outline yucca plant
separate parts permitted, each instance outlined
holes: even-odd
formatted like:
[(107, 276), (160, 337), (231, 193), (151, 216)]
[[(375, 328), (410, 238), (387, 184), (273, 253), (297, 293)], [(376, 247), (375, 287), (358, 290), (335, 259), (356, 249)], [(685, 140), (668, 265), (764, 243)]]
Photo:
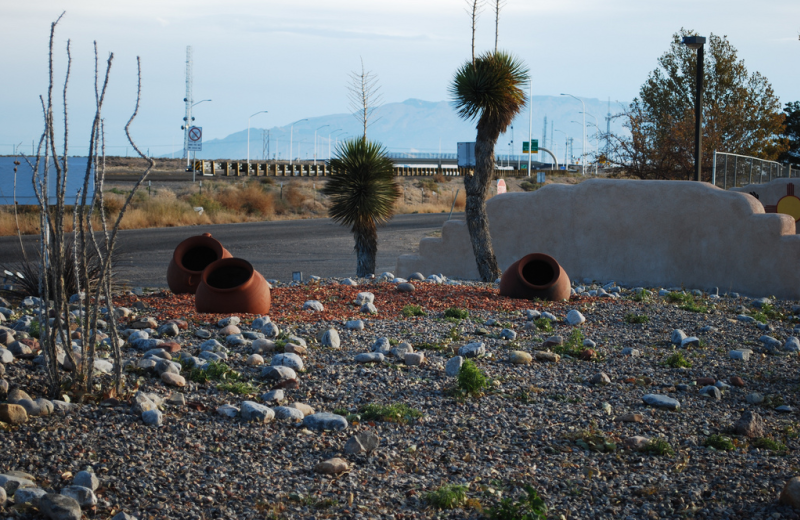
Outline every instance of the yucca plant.
[(486, 282), (494, 281), (501, 274), (492, 246), (485, 204), (489, 186), (495, 170), (494, 149), (500, 134), (504, 132), (526, 103), (527, 97), (522, 87), (529, 79), (528, 72), (521, 61), (502, 51), (485, 53), (462, 65), (457, 71), (450, 89), (454, 105), (460, 117), (466, 120), (477, 120), (477, 133), (475, 147), (475, 166), (473, 175), (465, 175), (464, 180), (466, 196), (466, 220), (481, 279)]
[(330, 160), (332, 174), (321, 192), (330, 198), (329, 217), (342, 225), (351, 226), (355, 241), (355, 250), (357, 258), (357, 276), (363, 277), (374, 273), (377, 253), (377, 225), (387, 222), (393, 215), (395, 201), (400, 197), (400, 191), (393, 174), (393, 162), (388, 158), (386, 150), (381, 144), (360, 137), (345, 141), (338, 146), (335, 157)]

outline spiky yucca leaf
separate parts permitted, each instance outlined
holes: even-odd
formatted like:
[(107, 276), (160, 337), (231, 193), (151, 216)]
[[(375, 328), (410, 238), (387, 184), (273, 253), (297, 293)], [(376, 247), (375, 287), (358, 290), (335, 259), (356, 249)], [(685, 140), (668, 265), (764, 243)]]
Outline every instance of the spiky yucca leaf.
[(322, 191), (330, 200), (329, 216), (335, 221), (348, 226), (362, 226), (370, 222), (377, 224), (386, 223), (393, 214), (393, 206), (400, 194), (399, 188), (394, 178), (392, 161), (388, 158), (385, 148), (378, 143), (360, 138), (354, 138), (341, 143), (337, 149), (335, 157), (330, 161), (332, 174)]
[(467, 120), (479, 118), (479, 125), (487, 125), (502, 133), (526, 103), (526, 95), (522, 87), (529, 79), (528, 72), (523, 63), (511, 55), (503, 52), (487, 52), (476, 58), (474, 62), (468, 61), (457, 70), (450, 91), (453, 98), (453, 103), (460, 117)]

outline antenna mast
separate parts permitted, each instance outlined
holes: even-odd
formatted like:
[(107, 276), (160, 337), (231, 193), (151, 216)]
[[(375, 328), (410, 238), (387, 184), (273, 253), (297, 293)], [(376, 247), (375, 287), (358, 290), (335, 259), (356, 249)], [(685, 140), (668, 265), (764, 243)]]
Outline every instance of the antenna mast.
[(610, 150), (610, 123), (611, 119), (610, 106), (610, 96), (608, 99), (608, 105), (606, 121), (607, 121), (606, 138), (606, 146), (605, 151), (606, 161), (608, 161), (608, 157)]
[(184, 99), (185, 105), (185, 112), (184, 123), (182, 127), (184, 131), (184, 152), (186, 160), (186, 167), (189, 168), (190, 164), (188, 145), (189, 143), (189, 129), (192, 125), (193, 118), (192, 115), (192, 107), (193, 103), (192, 92), (193, 72), (192, 47), (187, 45), (186, 54), (186, 95)]

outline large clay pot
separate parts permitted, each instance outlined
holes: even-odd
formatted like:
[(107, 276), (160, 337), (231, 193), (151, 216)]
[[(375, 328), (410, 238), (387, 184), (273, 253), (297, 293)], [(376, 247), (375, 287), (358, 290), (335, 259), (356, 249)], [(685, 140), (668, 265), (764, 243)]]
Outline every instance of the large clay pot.
[(245, 260), (238, 258), (225, 258), (211, 263), (202, 273), (201, 280), (196, 292), (195, 301), (196, 311), (206, 313), (235, 313), (266, 314), (270, 311), (271, 299), (269, 285), (260, 273), (254, 270), (253, 266)]
[(571, 288), (568, 275), (555, 259), (548, 255), (539, 253), (527, 255), (511, 265), (501, 276), (500, 289), (500, 295), (521, 299), (537, 299), (555, 301), (567, 300), (570, 296)]
[(232, 256), (209, 232), (202, 235), (191, 237), (181, 242), (175, 249), (167, 271), (167, 279), (170, 290), (174, 293), (195, 293), (204, 269), (214, 261)]

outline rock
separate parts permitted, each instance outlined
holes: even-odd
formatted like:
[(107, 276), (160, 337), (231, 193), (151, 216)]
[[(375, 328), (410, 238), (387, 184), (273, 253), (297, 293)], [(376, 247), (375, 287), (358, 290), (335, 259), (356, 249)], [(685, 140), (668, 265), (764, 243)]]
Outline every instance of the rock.
[(143, 317), (133, 322), (129, 326), (129, 328), (138, 330), (145, 329), (154, 329), (154, 330), (158, 328), (158, 322), (152, 317)]
[(100, 481), (99, 480), (93, 471), (84, 470), (77, 473), (73, 478), (73, 485), (80, 486), (91, 489), (93, 491), (97, 490), (100, 485)]
[(349, 330), (356, 330), (360, 331), (365, 329), (365, 325), (364, 321), (360, 320), (351, 320), (346, 322), (346, 328)]
[(399, 283), (396, 287), (397, 291), (404, 293), (410, 293), (415, 291), (415, 286), (410, 283), (406, 282), (404, 283)]
[(320, 312), (324, 311), (324, 307), (322, 303), (317, 300), (308, 300), (303, 305), (303, 310), (310, 310), (316, 312)]
[(255, 421), (265, 423), (273, 420), (275, 416), (275, 412), (270, 408), (261, 404), (251, 401), (243, 401), (241, 407), (241, 416), (244, 421)]
[(750, 357), (753, 351), (749, 349), (738, 349), (736, 350), (729, 351), (729, 358), (733, 360), (749, 361)]
[(342, 473), (349, 470), (349, 466), (347, 462), (340, 458), (333, 458), (318, 463), (314, 468), (315, 472), (323, 474), (334, 475)]
[(271, 366), (284, 366), (290, 368), (294, 370), (298, 370), (302, 371), (304, 366), (302, 359), (297, 354), (291, 353), (285, 353), (281, 354), (277, 354), (272, 358), (271, 362)]
[(169, 360), (161, 359), (156, 362), (154, 369), (160, 376), (166, 373), (175, 374), (180, 374), (180, 365)]
[(763, 343), (766, 349), (772, 352), (779, 350), (782, 346), (781, 342), (775, 338), (767, 335), (762, 335), (758, 340)]
[(391, 353), (392, 347), (390, 341), (388, 337), (380, 337), (373, 343), (370, 349), (371, 352), (377, 352), (381, 353), (385, 355)]
[(362, 305), (360, 309), (361, 314), (362, 313), (371, 314), (376, 314), (379, 312), (378, 311), (374, 304), (370, 302), (367, 302)]
[(241, 318), (237, 316), (230, 316), (230, 317), (219, 320), (217, 325), (221, 328), (224, 328), (228, 326), (236, 326), (241, 323)]
[(702, 377), (696, 379), (696, 384), (699, 386), (704, 386), (713, 385), (717, 382), (714, 378), (710, 377)]
[(162, 325), (157, 329), (159, 335), (166, 337), (174, 337), (179, 335), (180, 331), (178, 325), (174, 323), (166, 323)]
[(279, 327), (271, 322), (266, 324), (261, 328), (261, 332), (268, 338), (276, 338), (281, 332)]
[(271, 322), (271, 320), (269, 316), (262, 316), (264, 317), (259, 317), (253, 320), (252, 324), (251, 322), (251, 326), (253, 329), (260, 330), (267, 323)]
[(17, 404), (0, 404), (0, 421), (15, 425), (22, 424), (28, 421), (28, 415), (25, 408)]
[[(18, 487), (13, 496), (15, 506), (24, 504), (29, 505), (35, 505), (37, 501), (47, 493), (46, 491), (38, 487), (25, 486), (27, 487)], [(4, 488), (2, 492), (3, 496), (2, 499), (5, 499), (5, 492)], [(4, 501), (5, 503), (5, 500), (0, 500), (0, 507)]]
[(750, 404), (759, 404), (763, 403), (765, 399), (763, 395), (757, 392), (749, 393), (746, 397), (746, 402)]
[(745, 383), (743, 379), (742, 378), (738, 376), (733, 376), (735, 377), (730, 378), (730, 383), (732, 386), (739, 387), (744, 387)]
[(590, 339), (584, 339), (582, 345), (588, 349), (592, 349), (596, 348), (596, 343)]
[(640, 423), (643, 421), (643, 417), (641, 414), (633, 413), (628, 413), (620, 416), (615, 419), (615, 422), (633, 422)]
[(216, 412), (220, 415), (227, 417), (232, 418), (236, 417), (239, 413), (240, 409), (232, 405), (226, 404), (217, 407)]
[(759, 309), (763, 308), (764, 305), (772, 305), (773, 303), (771, 299), (767, 298), (756, 298), (752, 300), (751, 300), (750, 304), (754, 307), (755, 307)]
[(425, 360), (425, 354), (421, 352), (410, 352), (405, 354), (404, 359), (406, 365), (411, 366), (418, 366), (423, 364)]
[(656, 394), (645, 394), (642, 399), (645, 403), (651, 406), (658, 408), (672, 410), (680, 410), (680, 403), (676, 400), (667, 396)]
[(474, 358), (484, 356), (486, 352), (485, 345), (483, 342), (472, 342), (460, 347), (458, 352), (459, 356), (466, 358)]
[(560, 362), (561, 356), (552, 352), (548, 351), (536, 351), (534, 354), (534, 358), (538, 361), (555, 362), (555, 363)]
[(564, 341), (563, 337), (559, 335), (555, 335), (550, 337), (545, 340), (542, 346), (543, 348), (548, 349), (554, 346), (563, 345)]
[(401, 342), (400, 344), (393, 348), (392, 347), (391, 354), (399, 359), (405, 359), (405, 354), (409, 353), (414, 352), (413, 346), (409, 343), (405, 342)]
[(77, 501), (81, 507), (91, 507), (97, 504), (97, 498), (91, 489), (81, 486), (72, 485), (62, 488), (61, 495), (72, 498)]
[(683, 340), (688, 336), (680, 329), (674, 329), (671, 335), (671, 343), (677, 345), (682, 345)]
[(80, 504), (73, 498), (58, 494), (48, 493), (39, 499), (37, 507), (41, 513), (51, 520), (81, 520), (82, 514)]
[(558, 321), (558, 319), (556, 316), (549, 312), (546, 311), (541, 313), (541, 317), (547, 319), (551, 321)]
[(795, 408), (787, 405), (782, 405), (775, 408), (775, 411), (781, 413), (793, 413), (795, 410)]
[(156, 349), (152, 349), (146, 352), (143, 356), (145, 358), (159, 358), (165, 360), (171, 361), (172, 357), (168, 351), (163, 348), (158, 348)]
[(274, 351), (275, 347), (275, 342), (271, 340), (265, 339), (256, 339), (251, 345), (252, 352), (257, 354), (270, 353)]
[(110, 520), (138, 520), (135, 516), (128, 514), (124, 512), (121, 512), (117, 514)]
[(26, 476), (16, 475), (10, 474), (15, 472), (10, 472), (7, 474), (0, 474), (0, 487), (8, 494), (13, 495), (19, 487), (35, 487), (36, 485), (32, 478), (26, 478)]
[(358, 305), (362, 305), (366, 303), (374, 303), (374, 294), (370, 292), (362, 292), (358, 293), (354, 302)]
[(178, 374), (167, 372), (161, 373), (161, 379), (167, 386), (182, 387), (186, 387), (186, 381), (184, 377)]
[(284, 366), (269, 366), (262, 369), (261, 377), (267, 379), (275, 381), (283, 381), (297, 378), (296, 372), (291, 368)]
[(304, 419), (303, 413), (298, 409), (286, 406), (278, 406), (273, 409), (275, 416), (276, 420), (284, 420), (299, 421)]
[(323, 346), (335, 349), (339, 349), (341, 344), (340, 337), (336, 329), (330, 328), (322, 335), (321, 342)]
[(299, 345), (292, 343), (287, 343), (284, 347), (284, 353), (290, 353), (295, 354), (299, 356), (305, 356), (307, 353), (307, 347)]
[(736, 319), (741, 322), (746, 323), (753, 323), (757, 321), (751, 316), (747, 315), (737, 315)]
[(4, 488), (0, 486), (0, 508), (4, 507), (6, 503), (7, 499), (7, 494)]
[(586, 348), (579, 352), (578, 358), (584, 361), (589, 361), (595, 359), (597, 356), (597, 352), (594, 350), (590, 348)]
[(7, 350), (11, 352), (15, 357), (19, 357), (31, 354), (33, 352), (31, 348), (26, 344), (19, 341), (14, 341), (7, 346)]
[(717, 400), (721, 400), (721, 393), (720, 389), (715, 386), (709, 385), (701, 389), (699, 393), (704, 396)]
[(791, 336), (786, 341), (783, 346), (783, 351), (794, 352), (800, 352), (800, 341), (797, 337)]
[(637, 349), (630, 347), (625, 347), (621, 352), (622, 355), (626, 356), (635, 357), (639, 357), (642, 353)]
[(156, 409), (157, 405), (148, 395), (140, 391), (134, 396), (134, 400), (132, 406), (132, 410), (134, 414), (139, 415), (146, 411)]
[(459, 373), (465, 357), (459, 356), (455, 356), (448, 360), (445, 366), (445, 372), (446, 376), (451, 377), (457, 377)]
[(0, 379), (0, 396), (7, 394), (9, 387), (9, 383), (4, 379)]
[(264, 364), (264, 359), (261, 355), (257, 354), (252, 354), (247, 358), (246, 363), (250, 366), (259, 366)]
[(372, 352), (370, 353), (363, 353), (356, 355), (354, 359), (356, 363), (366, 364), (367, 363), (380, 363), (384, 361), (384, 354), (377, 352)]
[(759, 438), (765, 436), (765, 425), (763, 420), (758, 413), (751, 411), (745, 411), (738, 421), (734, 424), (734, 428), (737, 435), (742, 435), (751, 438)]
[(186, 404), (186, 400), (184, 394), (180, 392), (172, 391), (170, 395), (166, 401), (169, 404), (173, 406), (183, 406)]
[(604, 386), (612, 383), (609, 377), (605, 372), (601, 372), (594, 375), (591, 380), (592, 384)]
[(279, 402), (285, 400), (285, 393), (283, 389), (277, 389), (266, 393), (261, 396), (261, 400), (265, 402)]
[(694, 336), (690, 336), (683, 339), (680, 344), (681, 348), (695, 347), (699, 347), (700, 345), (700, 339)]
[(241, 329), (235, 325), (227, 325), (220, 330), (219, 333), (224, 336), (235, 335), (241, 334)]
[(541, 315), (540, 311), (536, 310), (529, 309), (525, 311), (526, 319), (527, 320), (529, 321), (534, 320), (540, 317)]
[(324, 413), (317, 413), (306, 416), (303, 420), (303, 426), (312, 430), (343, 430), (348, 427), (348, 423), (346, 419), (340, 415), (322, 412)]
[(633, 436), (625, 439), (624, 442), (625, 446), (630, 449), (636, 451), (643, 451), (650, 441), (649, 437), (641, 436)]
[(346, 278), (340, 282), (341, 285), (350, 286), (356, 286), (359, 284), (358, 283), (350, 278)]
[(365, 431), (357, 434), (350, 438), (345, 445), (344, 449), (345, 453), (353, 455), (363, 453), (369, 453), (377, 449), (380, 443), (380, 437), (369, 431)]
[(796, 509), (800, 509), (800, 477), (794, 477), (787, 481), (779, 497), (779, 502), (784, 505), (792, 507)]
[(523, 351), (512, 351), (509, 357), (509, 361), (513, 364), (529, 364), (533, 361), (532, 355), (528, 353)]
[(7, 364), (11, 364), (14, 360), (14, 355), (8, 350), (4, 348), (0, 348), (0, 363)]
[(511, 341), (515, 340), (517, 336), (516, 332), (510, 329), (503, 329), (500, 333), (500, 337), (501, 339), (505, 339)]
[(568, 312), (566, 316), (566, 320), (567, 324), (574, 326), (579, 325), (585, 322), (585, 318), (582, 313), (574, 309), (573, 309)]
[(408, 277), (408, 280), (412, 280), (421, 281), (425, 280), (425, 276), (421, 274), (423, 273), (415, 272)]
[(142, 412), (142, 418), (145, 424), (151, 426), (161, 426), (163, 423), (163, 413), (157, 408), (156, 408)]

